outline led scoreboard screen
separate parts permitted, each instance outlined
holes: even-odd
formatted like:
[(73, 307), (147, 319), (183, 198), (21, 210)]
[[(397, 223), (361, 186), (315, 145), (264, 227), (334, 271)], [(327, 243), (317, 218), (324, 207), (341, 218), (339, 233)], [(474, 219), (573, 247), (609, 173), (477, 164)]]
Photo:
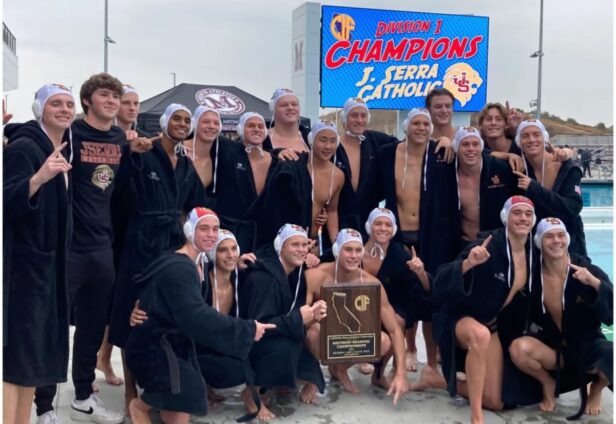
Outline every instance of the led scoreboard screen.
[(432, 88), (443, 87), (452, 92), (455, 98), (454, 111), (480, 111), (486, 101), (487, 79), (489, 18), (485, 17), (326, 6), (322, 6), (321, 43), (321, 107), (341, 107), (349, 97), (360, 97), (373, 109), (410, 109), (414, 107), (423, 107), (425, 97)]

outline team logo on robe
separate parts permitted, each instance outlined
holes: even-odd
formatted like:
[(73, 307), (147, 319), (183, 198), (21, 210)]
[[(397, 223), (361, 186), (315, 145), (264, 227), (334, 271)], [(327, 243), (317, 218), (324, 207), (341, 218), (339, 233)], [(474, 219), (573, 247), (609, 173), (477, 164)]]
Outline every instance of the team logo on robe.
[(115, 175), (113, 169), (105, 164), (103, 164), (96, 167), (92, 175), (91, 180), (94, 185), (98, 187), (103, 191), (111, 185), (113, 181)]
[(156, 172), (153, 171), (147, 174), (147, 178), (148, 178), (153, 181), (160, 181), (160, 179), (156, 173)]
[(198, 104), (217, 110), (222, 115), (238, 115), (245, 111), (246, 108), (244, 102), (239, 97), (234, 94), (224, 90), (213, 88), (206, 88), (201, 90), (200, 90), (195, 94), (195, 98)]
[(478, 72), (473, 69), (470, 65), (461, 62), (453, 65), (448, 68), (444, 76), (443, 83), (443, 87), (447, 89), (453, 94), (454, 98), (460, 102), (461, 106), (463, 106), (476, 94), (479, 87), (483, 84), (483, 80), (480, 76)]
[(491, 180), (494, 185), (499, 185), (500, 183), (500, 179), (498, 175), (495, 175), (491, 177)]
[(503, 272), (499, 272), (501, 273), (496, 273), (494, 274), (494, 278), (501, 281), (501, 282), (505, 282), (505, 276)]
[(574, 187), (575, 193), (576, 193), (581, 196), (582, 195), (581, 188), (579, 185), (575, 185)]
[(246, 170), (246, 168), (243, 163), (239, 162), (237, 163), (236, 164), (236, 169), (244, 171)]

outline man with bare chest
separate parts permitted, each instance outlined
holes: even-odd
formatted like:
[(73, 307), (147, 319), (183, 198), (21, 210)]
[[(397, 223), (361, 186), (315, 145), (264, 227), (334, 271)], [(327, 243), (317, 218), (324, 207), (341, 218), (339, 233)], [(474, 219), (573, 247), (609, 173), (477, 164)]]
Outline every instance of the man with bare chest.
[(456, 175), (459, 199), (458, 204), (461, 232), (460, 250), (471, 241), (476, 239), (479, 232), (496, 229), (502, 225), (499, 215), (500, 210), (505, 202), (516, 190), (516, 181), (507, 163), (484, 153), (484, 142), (478, 130), (472, 127), (461, 127), (457, 130), (453, 143), (453, 148), (457, 155), (456, 160)]
[(254, 206), (270, 182), (271, 173), (277, 162), (270, 153), (263, 150), (263, 142), (266, 136), (265, 119), (260, 115), (253, 112), (247, 112), (241, 116), (237, 129), (241, 141), (237, 143), (219, 143), (220, 150), (218, 154), (217, 184), (219, 188), (216, 193), (215, 208), (221, 217), (222, 224), (236, 235), (241, 250), (245, 252), (251, 252), (255, 250), (256, 244), (256, 232), (257, 228), (255, 216), (249, 214), (250, 207)]
[[(331, 122), (316, 121), (313, 125), (308, 137), (311, 148), (308, 159), (308, 169), (311, 179), (311, 201), (312, 199), (310, 237), (318, 240), (321, 252), (324, 248), (323, 244), (330, 246), (337, 234), (339, 229), (338, 206), (340, 192), (344, 184), (345, 178), (343, 172), (334, 165), (331, 160), (334, 156), (339, 143), (339, 139), (335, 124)], [(324, 240), (322, 236), (322, 228), (326, 225), (328, 240)], [(323, 218), (327, 219), (323, 223)]]
[(611, 325), (613, 321), (613, 289), (608, 277), (604, 272), (579, 255), (569, 255), (567, 249), (571, 239), (561, 219), (549, 217), (542, 220), (538, 224), (534, 242), (541, 252), (541, 262), (534, 268), (533, 288), (531, 295), (531, 318), (537, 329), (528, 335), (514, 340), (510, 348), (511, 357), (516, 366), (542, 384), (542, 397), (539, 407), (542, 411), (552, 411), (556, 408), (555, 396), (578, 387), (585, 391), (587, 382), (592, 379), (587, 396), (587, 403), (584, 395), (577, 419), (582, 414), (595, 415), (601, 413), (601, 391), (613, 381), (613, 343), (607, 340), (601, 331), (601, 324)]
[(582, 172), (570, 159), (560, 163), (554, 154), (546, 151), (546, 144), (549, 139), (549, 135), (541, 121), (529, 118), (518, 126), (515, 141), (520, 148), (527, 167), (527, 175), (519, 172), (514, 172), (518, 177), (518, 187), (536, 204), (537, 218), (554, 217), (561, 219), (568, 230), (571, 240), (569, 251), (587, 257), (587, 253), (582, 219), (579, 215), (583, 207), (581, 183)]
[[(332, 249), (336, 260), (332, 263), (324, 263), (316, 268), (309, 269), (306, 273), (307, 292), (306, 297), (306, 305), (311, 305), (319, 300), (321, 285), (327, 282), (341, 283), (346, 282), (380, 282), (374, 277), (360, 268), (364, 249), (361, 236), (355, 229), (342, 229), (337, 236)], [(388, 394), (394, 394), (394, 406), (402, 394), (408, 390), (408, 385), (404, 360), (404, 333), (402, 328), (396, 320), (396, 314), (389, 301), (385, 290), (381, 284), (381, 319), (384, 330), (381, 336), (381, 352), (383, 356), (388, 357), (393, 353), (395, 360), (395, 373), (393, 378), (390, 382), (382, 373), (381, 367), (375, 367), (375, 371), (372, 377), (372, 383), (388, 390)], [(354, 384), (347, 372), (352, 364), (339, 364), (328, 367), (332, 379), (339, 380), (345, 391), (354, 394), (359, 393), (359, 389)], [(313, 355), (318, 356), (320, 335), (320, 326), (316, 321), (308, 324), (308, 328), (306, 336), (308, 345)]]
[(220, 144), (232, 142), (221, 135), (222, 128), (220, 116), (217, 110), (204, 106), (199, 106), (195, 111), (193, 115), (193, 125), (194, 131), (192, 140), (187, 140), (183, 143), (187, 150), (188, 156), (192, 161), (202, 183), (206, 190), (208, 197), (215, 197), (217, 189), (217, 172), (218, 160), (220, 152)]
[(345, 131), (341, 134), (340, 141), (336, 154), (336, 166), (342, 170), (345, 176), (345, 182), (340, 195), (339, 211), (340, 227), (345, 228), (356, 228), (365, 238), (364, 225), (371, 210), (376, 207), (383, 198), (382, 188), (379, 182), (379, 166), (377, 158), (377, 149), (382, 146), (397, 143), (398, 139), (380, 132), (367, 129), (370, 121), (370, 112), (367, 104), (360, 99), (350, 98), (345, 103), (341, 114), (341, 118)]
[[(503, 384), (504, 375), (515, 369), (508, 356), (508, 347), (513, 339), (520, 336), (525, 329), (527, 310), (527, 293), (532, 265), (532, 250), (529, 236), (535, 220), (533, 203), (523, 196), (512, 196), (505, 204), (500, 214), (504, 227), (485, 234), (473, 242), (452, 262), (442, 266), (435, 280), (433, 291), (445, 301), (440, 311), (434, 315), (434, 333), (441, 350), (443, 372), (448, 384), (427, 374), (420, 379), (428, 387), (447, 388), (451, 395), (459, 394), (468, 398), (470, 402), (472, 423), (483, 423), (482, 407), (494, 410), (501, 410), (505, 404), (516, 404), (517, 387), (511, 384)], [(466, 380), (457, 380), (456, 375), (458, 371), (466, 373)]]
[[(436, 153), (437, 143), (431, 139), (432, 127), (430, 113), (425, 109), (415, 108), (409, 112), (403, 125), (406, 130), (406, 140), (398, 144), (382, 147), (379, 151), (379, 160), (381, 171), (381, 179), (387, 208), (393, 212), (399, 223), (399, 230), (396, 239), (410, 249), (413, 247), (424, 262), (427, 271), (434, 275), (441, 264), (453, 260), (457, 252), (457, 234), (459, 225), (457, 215), (457, 193), (455, 183), (455, 169), (453, 165), (446, 162), (444, 152)], [(423, 330), (428, 354), (428, 365), (434, 369), (437, 365), (437, 352), (435, 344), (432, 340), (430, 322), (436, 306), (421, 298), (413, 299), (414, 318), (424, 322)], [(407, 340), (410, 356), (409, 369), (414, 370), (414, 361), (412, 357), (414, 342), (414, 333)]]

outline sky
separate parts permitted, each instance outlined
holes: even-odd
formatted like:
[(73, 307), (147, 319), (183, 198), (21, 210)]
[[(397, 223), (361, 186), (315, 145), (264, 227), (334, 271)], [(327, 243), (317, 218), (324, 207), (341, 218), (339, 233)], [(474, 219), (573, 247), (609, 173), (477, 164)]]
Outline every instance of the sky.
[[(144, 100), (172, 87), (174, 71), (178, 83), (234, 85), (267, 101), (276, 87), (291, 87), (292, 57), (292, 11), (305, 2), (298, 0), (229, 0), (225, 2), (210, 0), (109, 0), (109, 35), (117, 43), (109, 45), (109, 72), (124, 82), (135, 86)], [(579, 122), (592, 125), (602, 122), (609, 126), (613, 124), (613, 88), (614, 14), (612, 0), (544, 0), (544, 23), (542, 109), (564, 119), (573, 118)], [(19, 89), (6, 93), (9, 110), (18, 122), (32, 119), (31, 104), (35, 90), (47, 82), (64, 83), (78, 93), (81, 83), (91, 75), (103, 71), (104, 0), (4, 0), (3, 5), (3, 20), (16, 37), (19, 62)], [(508, 102), (529, 111), (529, 102), (537, 97), (537, 59), (528, 58), (539, 47), (539, 20), (540, 0), (495, 1), (491, 0), (446, 1), (442, 0), (367, 0), (321, 2), (333, 5), (486, 16), (490, 18), (488, 85), (488, 101)]]

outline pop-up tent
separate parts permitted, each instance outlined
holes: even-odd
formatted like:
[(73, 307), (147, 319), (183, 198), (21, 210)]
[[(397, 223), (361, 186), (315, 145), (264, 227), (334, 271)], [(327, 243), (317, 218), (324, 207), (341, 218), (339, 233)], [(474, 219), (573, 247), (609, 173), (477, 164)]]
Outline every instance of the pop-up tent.
[[(268, 103), (234, 86), (222, 86), (181, 83), (179, 85), (141, 102), (138, 120), (138, 127), (149, 133), (160, 132), (159, 119), (169, 104), (174, 103), (183, 104), (193, 111), (201, 104), (218, 110), (221, 116), (223, 131), (235, 131), (237, 125), (242, 114), (249, 111), (261, 114), (269, 124), (272, 114), (269, 109)], [(301, 121), (302, 125), (309, 126), (310, 122), (308, 118), (302, 117)]]

